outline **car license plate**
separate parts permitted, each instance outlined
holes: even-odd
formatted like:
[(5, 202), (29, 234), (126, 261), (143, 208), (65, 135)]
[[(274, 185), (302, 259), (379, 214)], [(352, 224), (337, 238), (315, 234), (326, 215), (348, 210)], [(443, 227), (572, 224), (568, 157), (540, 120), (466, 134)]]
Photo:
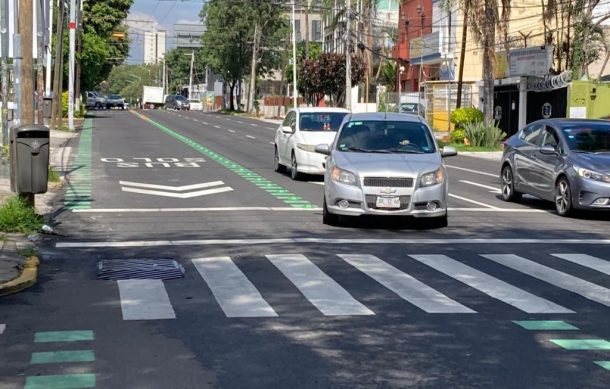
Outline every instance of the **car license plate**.
[(377, 197), (376, 203), (376, 207), (379, 208), (400, 208), (401, 204), (400, 203), (400, 198), (398, 197)]

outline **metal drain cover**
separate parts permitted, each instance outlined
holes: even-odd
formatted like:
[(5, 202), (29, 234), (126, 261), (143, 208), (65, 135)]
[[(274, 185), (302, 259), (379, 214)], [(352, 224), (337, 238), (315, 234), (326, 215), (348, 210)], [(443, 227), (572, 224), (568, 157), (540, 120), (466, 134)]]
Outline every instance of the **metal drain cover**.
[(114, 280), (135, 279), (171, 279), (184, 277), (185, 271), (184, 267), (180, 265), (177, 261), (169, 259), (107, 259), (99, 261), (97, 265), (98, 269), (98, 279)]

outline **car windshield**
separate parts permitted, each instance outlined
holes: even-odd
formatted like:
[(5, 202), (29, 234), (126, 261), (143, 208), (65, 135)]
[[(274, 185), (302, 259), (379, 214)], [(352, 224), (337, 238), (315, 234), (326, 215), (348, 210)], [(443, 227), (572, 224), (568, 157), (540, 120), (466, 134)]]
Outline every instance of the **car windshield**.
[(610, 123), (593, 123), (589, 124), (582, 124), (566, 126), (562, 128), (566, 141), (570, 150), (576, 151), (593, 152), (610, 152)]
[(305, 112), (300, 114), (300, 124), (299, 129), (302, 131), (337, 131), (347, 113), (345, 112), (321, 112), (309, 113)]
[(341, 151), (356, 152), (397, 153), (431, 153), (435, 152), (435, 145), (428, 129), (425, 124), (419, 122), (401, 121), (382, 121), (354, 121), (345, 124), (339, 135), (337, 142), (337, 149)]
[(115, 94), (111, 94), (110, 96), (109, 94), (109, 99), (121, 99), (121, 96)]
[(184, 96), (178, 95), (176, 96), (176, 100), (181, 101), (186, 101), (184, 102), (188, 101)]

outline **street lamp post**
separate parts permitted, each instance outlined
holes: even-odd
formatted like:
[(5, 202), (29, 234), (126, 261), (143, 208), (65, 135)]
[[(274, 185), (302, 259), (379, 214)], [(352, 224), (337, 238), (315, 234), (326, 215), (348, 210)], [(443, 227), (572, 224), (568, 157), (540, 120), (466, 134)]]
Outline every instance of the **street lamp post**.
[(405, 66), (401, 65), (399, 67), (398, 87), (398, 97), (397, 101), (398, 107), (399, 113), (400, 111), (401, 98), (400, 100), (401, 93), (401, 85), (402, 75), (405, 70)]

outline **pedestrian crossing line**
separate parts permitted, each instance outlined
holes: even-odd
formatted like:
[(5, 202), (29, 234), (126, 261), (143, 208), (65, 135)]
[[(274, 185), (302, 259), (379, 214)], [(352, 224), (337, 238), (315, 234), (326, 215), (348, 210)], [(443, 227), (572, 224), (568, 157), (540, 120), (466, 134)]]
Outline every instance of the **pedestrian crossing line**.
[(227, 317), (277, 317), (278, 315), (262, 296), (256, 288), (248, 279), (245, 275), (235, 264), (230, 257), (212, 257), (193, 259), (192, 262), (197, 270), (207, 284), (219, 305)]
[(561, 320), (513, 320), (513, 323), (527, 330), (534, 331), (576, 331), (580, 329), (573, 325)]
[(356, 315), (373, 315), (375, 313), (359, 302), (348, 292), (321, 270), (317, 266), (304, 256), (300, 254), (285, 254), (281, 255), (265, 255), (303, 294), (320, 312), (327, 316)]
[(565, 349), (570, 350), (610, 350), (610, 342), (602, 339), (550, 339), (551, 342)]
[(148, 320), (175, 319), (176, 317), (164, 285), (162, 280), (156, 279), (131, 279), (117, 281), (121, 301), (121, 305), (123, 320)]
[(574, 311), (561, 306), (532, 294), (489, 275), (448, 257), (444, 255), (408, 255), (412, 258), (426, 265), (492, 297), (515, 307), (527, 313), (574, 313)]
[(338, 256), (344, 260), (398, 295), (405, 300), (418, 307), (428, 313), (475, 313), (477, 312), (451, 299), (450, 298), (391, 265), (372, 255), (364, 254), (338, 254)]
[(0, 324), (0, 335), (2, 335), (6, 329), (6, 324)]
[(610, 307), (610, 289), (598, 285), (540, 264), (513, 254), (487, 254), (481, 256), (535, 278), (539, 279), (555, 286), (580, 295), (588, 299)]
[(577, 264), (597, 271), (605, 274), (610, 275), (610, 262), (596, 257), (585, 254), (551, 254), (551, 255)]

